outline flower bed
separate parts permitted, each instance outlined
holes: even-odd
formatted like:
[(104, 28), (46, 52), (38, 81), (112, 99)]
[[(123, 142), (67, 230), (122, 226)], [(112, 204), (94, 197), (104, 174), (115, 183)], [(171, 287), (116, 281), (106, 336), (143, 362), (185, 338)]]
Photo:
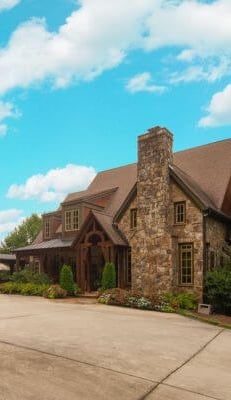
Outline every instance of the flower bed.
[(129, 291), (117, 288), (115, 289), (108, 290), (102, 293), (98, 300), (98, 302), (102, 304), (122, 306), (127, 307), (140, 309), (147, 310), (159, 311), (164, 312), (175, 312), (180, 309), (195, 310), (197, 307), (197, 300), (196, 296), (192, 293), (181, 293), (179, 294), (167, 293), (160, 295), (154, 294), (150, 296), (145, 296), (139, 291)]

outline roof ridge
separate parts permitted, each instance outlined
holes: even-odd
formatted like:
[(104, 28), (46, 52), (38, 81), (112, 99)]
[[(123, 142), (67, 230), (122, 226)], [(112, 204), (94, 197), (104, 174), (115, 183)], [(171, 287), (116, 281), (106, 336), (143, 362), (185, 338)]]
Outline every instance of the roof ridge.
[(133, 166), (137, 165), (137, 162), (133, 162), (133, 163), (126, 164), (116, 167), (103, 170), (98, 171), (97, 174), (103, 173), (106, 172), (115, 170), (131, 166)]
[(231, 138), (229, 138), (225, 139), (217, 140), (217, 141), (205, 144), (204, 144), (197, 146), (186, 149), (181, 150), (174, 152), (174, 155), (177, 154), (188, 151), (192, 151), (196, 149), (199, 149), (203, 147), (208, 147), (212, 145), (216, 145), (215, 144), (227, 141), (231, 141)]

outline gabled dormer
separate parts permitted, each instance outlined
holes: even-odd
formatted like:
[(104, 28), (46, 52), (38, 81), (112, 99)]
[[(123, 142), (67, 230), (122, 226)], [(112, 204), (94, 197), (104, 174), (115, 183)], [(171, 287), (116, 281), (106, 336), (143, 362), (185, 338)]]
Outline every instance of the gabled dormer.
[(45, 241), (54, 239), (60, 236), (58, 232), (57, 234), (58, 229), (61, 224), (62, 221), (61, 216), (61, 212), (60, 210), (58, 211), (44, 214), (42, 218), (43, 218), (43, 240), (45, 240)]
[(62, 237), (75, 237), (89, 214), (91, 210), (98, 211), (104, 211), (107, 206), (110, 202), (111, 198), (116, 190), (117, 188), (112, 189), (95, 193), (81, 192), (81, 195), (76, 194), (76, 199), (75, 194), (69, 195), (62, 204)]

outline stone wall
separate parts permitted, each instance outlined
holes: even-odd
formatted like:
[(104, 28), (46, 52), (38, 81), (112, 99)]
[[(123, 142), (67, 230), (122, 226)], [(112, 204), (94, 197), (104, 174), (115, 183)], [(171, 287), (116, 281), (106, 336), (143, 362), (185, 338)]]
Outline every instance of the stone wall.
[(214, 262), (214, 267), (220, 267), (221, 265), (221, 257), (223, 257), (223, 254), (222, 249), (224, 245), (226, 238), (227, 238), (228, 226), (223, 222), (218, 221), (211, 217), (207, 217), (209, 218), (206, 218), (206, 241), (208, 248), (208, 269), (212, 268), (211, 263), (211, 252), (213, 252)]
[[(202, 294), (203, 280), (203, 216), (201, 211), (198, 207), (182, 190), (175, 182), (171, 181), (170, 189), (172, 202), (171, 203), (171, 208), (169, 224), (172, 226), (173, 248), (173, 284), (175, 288), (179, 288), (183, 290), (193, 290), (200, 295)], [(193, 243), (194, 254), (193, 258), (194, 278), (194, 286), (185, 286), (179, 285), (179, 270), (178, 249), (178, 245), (182, 243)], [(186, 219), (185, 224), (179, 225), (174, 225), (174, 203), (184, 201), (186, 204)]]
[(160, 293), (172, 289), (172, 245), (171, 228), (169, 224), (169, 212), (171, 200), (169, 186), (170, 182), (169, 169), (169, 165), (172, 164), (172, 134), (165, 129), (157, 127), (148, 131), (148, 133), (139, 137), (138, 142), (138, 166), (137, 189), (137, 202), (138, 212), (136, 240), (134, 244), (133, 251), (134, 255), (132, 283), (133, 288), (143, 290), (145, 294), (155, 291)]

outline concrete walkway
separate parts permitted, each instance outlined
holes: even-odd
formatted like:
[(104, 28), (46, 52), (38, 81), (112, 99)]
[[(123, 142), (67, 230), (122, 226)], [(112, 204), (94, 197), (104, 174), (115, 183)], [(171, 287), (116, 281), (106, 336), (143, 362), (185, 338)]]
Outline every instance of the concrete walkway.
[(142, 311), (92, 304), (73, 304), (51, 301), (39, 298), (0, 295), (0, 400), (144, 400), (231, 400), (231, 331), (225, 330), (176, 315)]

